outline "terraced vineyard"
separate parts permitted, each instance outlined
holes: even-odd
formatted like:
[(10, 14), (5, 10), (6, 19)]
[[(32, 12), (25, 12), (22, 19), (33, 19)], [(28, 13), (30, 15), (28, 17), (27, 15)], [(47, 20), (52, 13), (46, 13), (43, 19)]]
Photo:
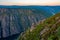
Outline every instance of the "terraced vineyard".
[(43, 20), (37, 23), (39, 24), (35, 25), (36, 26), (32, 29), (33, 30), (29, 29), (25, 32), (20, 35), (18, 39), (19, 40), (60, 40), (60, 13), (55, 14), (57, 15), (52, 16), (49, 18)]

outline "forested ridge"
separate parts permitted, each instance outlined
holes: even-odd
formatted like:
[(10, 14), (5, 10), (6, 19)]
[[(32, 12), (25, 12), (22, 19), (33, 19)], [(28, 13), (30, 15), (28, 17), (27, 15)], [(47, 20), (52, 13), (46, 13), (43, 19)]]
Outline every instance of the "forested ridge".
[(33, 30), (29, 29), (25, 32), (20, 35), (18, 39), (19, 40), (60, 40), (60, 13), (55, 14), (57, 15), (52, 16), (49, 18), (43, 20), (38, 23), (40, 24), (36, 25), (36, 26)]

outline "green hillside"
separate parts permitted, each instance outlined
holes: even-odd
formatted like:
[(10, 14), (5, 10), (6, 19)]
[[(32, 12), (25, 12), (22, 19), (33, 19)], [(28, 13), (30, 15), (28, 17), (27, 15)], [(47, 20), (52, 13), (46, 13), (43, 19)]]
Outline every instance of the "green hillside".
[(35, 26), (33, 30), (29, 29), (25, 32), (20, 35), (18, 39), (19, 40), (60, 40), (60, 13), (55, 14), (57, 15), (52, 16), (49, 18), (43, 20), (39, 22), (39, 24)]

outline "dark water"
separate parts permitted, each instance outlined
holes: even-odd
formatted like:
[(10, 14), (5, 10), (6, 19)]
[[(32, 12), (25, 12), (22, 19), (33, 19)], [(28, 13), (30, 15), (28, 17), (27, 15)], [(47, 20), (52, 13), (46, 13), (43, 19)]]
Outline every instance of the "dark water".
[(17, 40), (20, 34), (16, 34), (5, 38), (0, 38), (0, 40)]

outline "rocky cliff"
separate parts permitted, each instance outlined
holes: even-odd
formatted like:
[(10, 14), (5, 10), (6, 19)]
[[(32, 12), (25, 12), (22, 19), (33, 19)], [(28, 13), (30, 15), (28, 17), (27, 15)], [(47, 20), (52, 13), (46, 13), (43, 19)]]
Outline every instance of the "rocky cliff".
[[(26, 8), (28, 9), (15, 8), (0, 8), (0, 38), (6, 37), (16, 34), (20, 33), (24, 31), (28, 28), (32, 26), (30, 25), (34, 25), (38, 23), (37, 22), (41, 20), (51, 16), (53, 14), (50, 14), (47, 12), (43, 10), (39, 9), (30, 9)], [(49, 15), (48, 16), (48, 14), (49, 14)]]

